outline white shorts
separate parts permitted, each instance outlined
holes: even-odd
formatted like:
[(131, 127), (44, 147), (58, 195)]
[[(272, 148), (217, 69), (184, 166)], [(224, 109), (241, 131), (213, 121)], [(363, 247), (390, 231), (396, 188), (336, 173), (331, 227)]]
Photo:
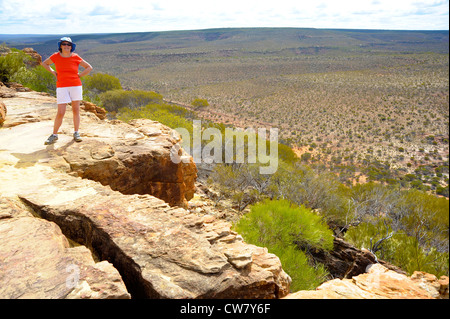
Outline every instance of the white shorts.
[(82, 99), (82, 86), (74, 86), (72, 87), (65, 87), (57, 88), (56, 90), (57, 104), (60, 104), (69, 103), (73, 101), (81, 101)]

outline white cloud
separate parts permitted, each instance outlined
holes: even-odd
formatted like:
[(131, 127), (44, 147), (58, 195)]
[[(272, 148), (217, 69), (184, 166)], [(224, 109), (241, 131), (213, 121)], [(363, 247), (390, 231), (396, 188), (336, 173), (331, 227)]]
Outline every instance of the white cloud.
[(0, 0), (0, 33), (71, 33), (154, 31), (209, 28), (220, 27), (300, 27), (333, 28), (386, 29), (448, 29), (448, 1), (430, 0), (328, 0), (280, 0), (272, 1), (250, 0), (231, 0), (225, 1), (187, 0), (83, 0), (59, 2), (52, 0)]

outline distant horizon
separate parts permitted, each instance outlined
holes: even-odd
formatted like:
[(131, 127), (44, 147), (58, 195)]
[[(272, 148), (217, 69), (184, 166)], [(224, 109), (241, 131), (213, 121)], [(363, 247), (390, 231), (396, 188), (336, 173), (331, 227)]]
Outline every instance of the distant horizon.
[(125, 3), (121, 0), (79, 0), (75, 2), (61, 2), (50, 0), (0, 0), (0, 34), (44, 35), (63, 34), (98, 34), (148, 32), (161, 32), (232, 28), (276, 28), (280, 27), (297, 28), (370, 30), (440, 31), (449, 29), (449, 0), (343, 0), (339, 1), (325, 0), (278, 0), (274, 2), (255, 0), (229, 0), (225, 2), (205, 0), (150, 0), (146, 1), (136, 0), (129, 0)]
[(351, 28), (326, 28), (304, 27), (263, 27), (218, 27), (195, 29), (182, 29), (168, 30), (146, 31), (135, 31), (113, 32), (96, 32), (74, 33), (0, 33), (0, 36), (58, 36), (62, 34), (74, 36), (79, 35), (97, 35), (120, 34), (147, 33), (179, 32), (183, 32), (206, 31), (211, 30), (254, 29), (288, 29), (311, 30), (325, 30), (348, 31), (383, 31), (390, 32), (388, 31), (401, 32), (450, 32), (449, 29), (381, 29), (373, 29)]

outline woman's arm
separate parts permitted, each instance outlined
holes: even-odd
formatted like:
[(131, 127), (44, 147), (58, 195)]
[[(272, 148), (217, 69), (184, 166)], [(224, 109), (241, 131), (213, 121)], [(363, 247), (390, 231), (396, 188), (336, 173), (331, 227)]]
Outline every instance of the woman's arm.
[(57, 72), (50, 67), (51, 64), (53, 64), (53, 61), (49, 58), (48, 57), (45, 61), (41, 62), (41, 65), (50, 72), (56, 77), (57, 77)]
[(80, 65), (85, 69), (80, 73), (79, 74), (80, 79), (81, 77), (89, 74), (93, 69), (93, 68), (89, 63), (84, 60), (83, 59), (80, 63)]

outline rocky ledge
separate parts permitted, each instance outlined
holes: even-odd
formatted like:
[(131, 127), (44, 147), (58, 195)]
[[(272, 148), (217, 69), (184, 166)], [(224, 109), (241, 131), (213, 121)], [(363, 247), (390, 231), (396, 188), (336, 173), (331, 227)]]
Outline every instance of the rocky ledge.
[(313, 291), (301, 291), (288, 295), (285, 299), (449, 299), (449, 278), (443, 275), (439, 280), (433, 275), (422, 272), (416, 272), (410, 277), (387, 268), (380, 264), (372, 264), (367, 267), (367, 272), (348, 279), (336, 279), (326, 282)]
[[(198, 214), (187, 210), (187, 201), (193, 196), (195, 188), (196, 168), (192, 160), (175, 164), (170, 159), (170, 149), (181, 140), (175, 132), (159, 123), (148, 120), (139, 120), (128, 124), (118, 121), (101, 120), (98, 112), (82, 111), (81, 128), (83, 142), (75, 143), (72, 139), (72, 120), (69, 106), (56, 144), (45, 146), (44, 141), (51, 132), (56, 108), (56, 100), (52, 97), (34, 92), (8, 92), (2, 100), (8, 111), (0, 133), (0, 294), (1, 298), (281, 298), (289, 293), (290, 277), (283, 271), (279, 259), (264, 248), (246, 244), (239, 235), (231, 230), (232, 225), (211, 215)], [(180, 156), (188, 156), (181, 151)]]

